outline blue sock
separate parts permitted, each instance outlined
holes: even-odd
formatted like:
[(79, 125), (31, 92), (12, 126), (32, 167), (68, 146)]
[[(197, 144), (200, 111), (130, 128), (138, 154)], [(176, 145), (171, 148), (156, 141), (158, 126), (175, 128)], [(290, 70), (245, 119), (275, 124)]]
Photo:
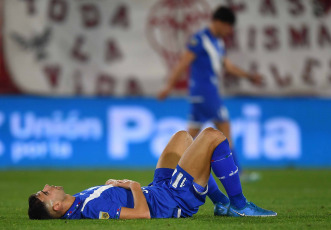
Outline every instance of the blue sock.
[(207, 196), (211, 199), (214, 204), (217, 203), (228, 204), (229, 202), (229, 198), (219, 190), (218, 186), (212, 174), (211, 173), (209, 178), (208, 185), (208, 191)]
[(246, 199), (243, 194), (238, 171), (238, 167), (235, 165), (231, 151), (227, 140), (225, 140), (216, 147), (212, 156), (211, 162), (211, 166), (215, 174), (220, 180), (226, 191), (229, 197), (231, 205), (237, 208), (243, 208), (246, 204)]
[(230, 201), (230, 203), (233, 207), (234, 206), (239, 209), (243, 208), (246, 204), (246, 199), (243, 194), (244, 193), (240, 193), (240, 194), (233, 196), (229, 197)]

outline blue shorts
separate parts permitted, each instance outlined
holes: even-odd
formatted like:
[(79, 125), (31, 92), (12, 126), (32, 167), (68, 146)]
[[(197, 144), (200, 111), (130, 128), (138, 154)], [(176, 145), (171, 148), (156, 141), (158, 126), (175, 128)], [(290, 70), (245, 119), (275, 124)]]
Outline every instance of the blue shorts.
[(176, 169), (163, 168), (159, 168), (155, 170), (154, 178), (150, 186), (161, 188), (168, 195), (166, 199), (163, 197), (157, 197), (163, 200), (161, 202), (158, 198), (158, 203), (162, 203), (161, 206), (165, 206), (164, 209), (166, 209), (166, 206), (172, 206), (168, 208), (173, 208), (173, 204), (177, 205), (175, 210), (171, 217), (190, 217), (198, 211), (199, 207), (205, 203), (206, 194), (208, 189), (206, 187), (206, 191), (200, 192), (196, 189), (193, 182), (194, 178), (188, 173), (184, 170), (178, 165), (177, 165)]
[(202, 124), (209, 121), (216, 122), (225, 122), (229, 120), (229, 114), (227, 109), (224, 105), (222, 100), (219, 98), (209, 97), (207, 98), (201, 97), (201, 101), (195, 102), (191, 102), (191, 111), (189, 119), (189, 123), (190, 127), (195, 128), (201, 128)]

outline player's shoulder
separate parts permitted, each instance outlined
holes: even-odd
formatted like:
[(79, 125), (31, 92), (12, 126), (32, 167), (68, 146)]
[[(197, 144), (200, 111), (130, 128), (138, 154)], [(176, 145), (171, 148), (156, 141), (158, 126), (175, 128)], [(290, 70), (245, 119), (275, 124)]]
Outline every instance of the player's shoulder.
[(190, 38), (188, 42), (188, 46), (193, 47), (201, 47), (202, 43), (202, 37), (203, 37), (205, 33), (205, 29), (202, 29), (198, 31), (197, 32), (190, 36)]
[(201, 29), (195, 33), (190, 37), (194, 38), (201, 39), (203, 35), (204, 36), (207, 32), (207, 30), (208, 29), (204, 28), (202, 29)]

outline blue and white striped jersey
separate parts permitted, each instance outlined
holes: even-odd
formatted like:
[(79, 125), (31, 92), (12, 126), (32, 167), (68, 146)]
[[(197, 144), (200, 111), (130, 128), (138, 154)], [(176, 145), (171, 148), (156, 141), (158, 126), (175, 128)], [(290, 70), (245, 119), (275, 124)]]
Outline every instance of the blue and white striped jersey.
[(190, 95), (193, 101), (196, 98), (204, 99), (214, 97), (219, 97), (219, 76), (222, 70), (222, 65), (223, 59), (226, 53), (224, 43), (221, 39), (214, 36), (211, 32), (209, 28), (205, 28), (192, 36), (187, 45), (187, 49), (194, 53), (196, 56), (195, 60), (192, 63), (190, 69), (190, 82), (189, 86), (190, 90)]
[[(103, 185), (92, 187), (74, 195), (72, 195), (76, 198), (74, 202), (67, 212), (61, 217), (64, 219), (119, 219), (122, 207), (133, 208), (134, 206), (134, 199), (131, 191), (120, 187), (114, 187), (111, 185)], [(172, 198), (166, 188), (165, 188), (151, 186), (141, 187), (144, 194), (150, 210), (151, 218), (166, 218), (175, 217), (177, 214), (177, 203)]]
[(65, 219), (86, 219), (84, 218), (93, 219), (119, 219), (121, 207), (134, 207), (133, 197), (131, 191), (121, 188), (110, 185), (104, 185), (102, 186), (98, 186), (92, 187), (74, 195), (72, 195), (76, 198), (73, 204), (62, 218)]

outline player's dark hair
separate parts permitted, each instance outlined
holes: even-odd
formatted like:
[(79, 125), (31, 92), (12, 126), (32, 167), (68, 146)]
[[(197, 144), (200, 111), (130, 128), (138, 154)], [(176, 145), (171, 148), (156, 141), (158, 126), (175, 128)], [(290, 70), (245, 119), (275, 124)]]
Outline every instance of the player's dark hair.
[(221, 21), (225, 23), (227, 23), (233, 26), (236, 22), (236, 17), (233, 11), (229, 7), (221, 6), (214, 11), (212, 18), (213, 20), (217, 20)]
[(29, 198), (28, 200), (29, 204), (28, 214), (30, 219), (53, 219), (46, 207), (46, 206), (41, 200), (37, 198), (36, 194), (32, 194)]

